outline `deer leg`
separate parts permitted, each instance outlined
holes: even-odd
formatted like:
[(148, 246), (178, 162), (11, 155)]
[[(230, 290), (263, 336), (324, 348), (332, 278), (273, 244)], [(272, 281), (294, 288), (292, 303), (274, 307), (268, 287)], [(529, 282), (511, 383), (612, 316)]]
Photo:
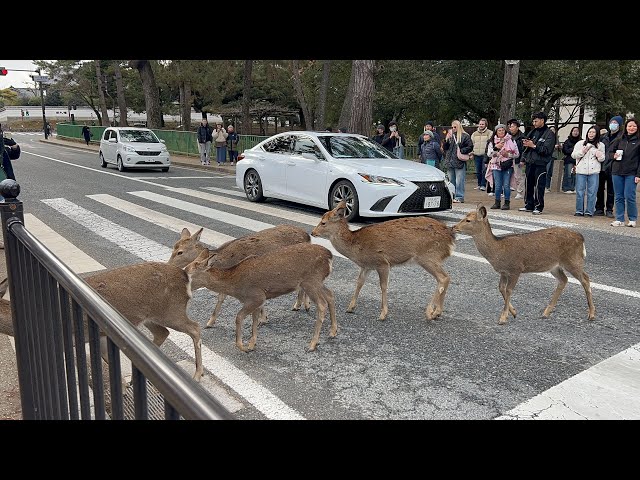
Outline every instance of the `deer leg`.
[(505, 296), (505, 300), (504, 307), (499, 320), (499, 324), (506, 324), (507, 320), (510, 309), (510, 298), (512, 294), (514, 288), (519, 278), (519, 274), (511, 274), (513, 275), (507, 276), (507, 280), (504, 288)]
[(371, 270), (367, 269), (361, 267), (361, 268), (356, 284), (356, 289), (346, 312), (351, 314), (355, 310), (357, 299), (359, 295), (361, 289), (365, 282), (367, 277)]
[[(506, 290), (507, 282), (508, 278), (506, 274), (501, 274), (499, 284), (499, 290), (505, 301), (506, 303)], [(512, 314), (513, 318), (516, 318), (517, 311), (516, 310), (510, 302), (508, 304), (509, 312)]]
[(425, 313), (427, 319), (434, 320), (442, 314), (444, 306), (444, 300), (450, 281), (450, 277), (442, 267), (440, 264), (430, 263), (426, 260), (424, 261), (418, 260), (418, 263), (437, 280), (437, 286), (432, 298), (427, 306)]
[(153, 322), (148, 322), (143, 325), (153, 334), (153, 343), (159, 347), (164, 343), (170, 332), (167, 328), (163, 326)]
[(261, 296), (256, 296), (256, 298), (248, 299), (243, 305), (241, 309), (236, 316), (236, 345), (241, 351), (246, 352), (252, 351), (251, 349), (244, 346), (242, 340), (242, 328), (243, 322), (246, 316), (260, 308), (263, 304), (265, 300), (264, 294)]
[(568, 272), (573, 276), (580, 282), (584, 289), (586, 294), (589, 309), (589, 313), (588, 320), (593, 321), (595, 318), (595, 306), (593, 301), (592, 294), (589, 277), (585, 271), (581, 268), (576, 268), (564, 265)]
[(220, 293), (218, 293), (218, 297), (216, 305), (213, 312), (210, 317), (205, 327), (206, 328), (211, 328), (215, 323), (222, 307), (222, 305), (226, 297), (226, 294)]
[(268, 323), (268, 321), (266, 311), (263, 304), (259, 309), (259, 321), (258, 326), (262, 326), (264, 324)]
[(295, 303), (292, 310), (297, 311), (304, 305), (305, 311), (309, 311), (310, 307), (310, 300), (308, 296), (302, 288), (298, 288), (297, 291), (298, 295)]
[(379, 278), (382, 297), (382, 310), (380, 315), (379, 320), (385, 320), (388, 312), (387, 291), (388, 284), (389, 280), (389, 271), (390, 269), (388, 264), (376, 270), (378, 271)]
[(327, 287), (323, 285), (323, 290), (324, 296), (327, 302), (329, 309), (331, 324), (329, 336), (332, 338), (336, 336), (338, 327), (337, 324), (335, 304), (335, 297), (332, 291)]
[(558, 266), (553, 269), (549, 272), (557, 279), (558, 283), (556, 288), (553, 294), (549, 305), (545, 309), (543, 313), (543, 318), (548, 318), (553, 311), (557, 303), (559, 297), (568, 283), (568, 279), (562, 268), (563, 267)]
[(168, 320), (162, 325), (177, 331), (185, 333), (191, 337), (194, 344), (194, 348), (196, 369), (193, 378), (199, 382), (201, 377), (203, 374), (203, 368), (201, 348), (202, 343), (201, 338), (200, 325), (188, 317), (186, 313), (186, 309), (179, 311), (165, 317)]
[(305, 290), (311, 299), (316, 305), (317, 313), (317, 317), (315, 325), (314, 332), (311, 342), (309, 343), (307, 351), (310, 352), (316, 350), (322, 325), (326, 311), (328, 303), (324, 297), (324, 293), (322, 290), (323, 286), (321, 283), (319, 289), (318, 286), (306, 285)]
[(259, 324), (260, 316), (257, 311), (262, 310), (261, 308), (253, 311), (252, 314), (252, 333), (251, 337), (247, 346), (247, 351), (254, 351), (257, 339), (257, 331)]

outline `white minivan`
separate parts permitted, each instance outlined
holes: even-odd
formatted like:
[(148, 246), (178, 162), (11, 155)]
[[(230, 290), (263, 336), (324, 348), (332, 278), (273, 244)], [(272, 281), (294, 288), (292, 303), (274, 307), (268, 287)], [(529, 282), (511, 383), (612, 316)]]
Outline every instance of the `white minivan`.
[(170, 156), (163, 140), (159, 139), (152, 130), (146, 128), (128, 127), (109, 127), (104, 130), (100, 143), (99, 157), (103, 168), (110, 164), (116, 165), (119, 171), (123, 172), (128, 169), (141, 168), (147, 169), (152, 168), (159, 168), (164, 172), (168, 172), (171, 163)]

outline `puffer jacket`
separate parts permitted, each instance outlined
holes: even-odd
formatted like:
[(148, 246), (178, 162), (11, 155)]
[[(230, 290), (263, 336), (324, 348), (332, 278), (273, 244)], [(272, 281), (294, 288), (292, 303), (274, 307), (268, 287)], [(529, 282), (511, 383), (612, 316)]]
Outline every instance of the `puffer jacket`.
[(576, 144), (571, 155), (576, 161), (576, 174), (586, 175), (599, 174), (602, 163), (605, 159), (605, 146), (603, 142), (598, 142), (597, 148), (592, 146), (586, 153), (584, 152), (585, 140), (580, 140)]

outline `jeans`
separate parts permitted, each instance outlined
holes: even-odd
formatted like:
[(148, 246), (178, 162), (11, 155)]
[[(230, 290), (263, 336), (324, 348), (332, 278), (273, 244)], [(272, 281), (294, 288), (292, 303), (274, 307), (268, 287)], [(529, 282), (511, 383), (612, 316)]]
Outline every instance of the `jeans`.
[(612, 175), (615, 195), (615, 216), (618, 221), (624, 222), (625, 210), (625, 201), (626, 203), (626, 210), (629, 221), (637, 221), (638, 211), (636, 201), (636, 192), (635, 175)]
[(529, 210), (536, 210), (542, 212), (544, 207), (544, 199), (546, 180), (546, 166), (530, 164), (526, 166), (526, 188), (525, 207)]
[(495, 193), (495, 201), (500, 202), (501, 197), (504, 188), (504, 197), (505, 201), (510, 201), (510, 196), (511, 192), (510, 185), (511, 176), (513, 172), (513, 167), (506, 170), (493, 170), (493, 174)]
[(564, 165), (564, 171), (562, 183), (562, 192), (572, 191), (576, 190), (576, 175), (571, 173), (574, 164), (568, 163)]
[(216, 145), (216, 159), (218, 163), (225, 163), (226, 161), (226, 149), (227, 149), (226, 145), (224, 145), (220, 146)]
[[(577, 174), (575, 180), (576, 202), (576, 213), (579, 213), (593, 216), (595, 211), (596, 196), (599, 182), (599, 174), (583, 175), (585, 174)], [(586, 210), (584, 205), (585, 195), (586, 190)]]
[(448, 175), (450, 180), (455, 186), (455, 198), (461, 201), (464, 201), (465, 186), (466, 170), (466, 166), (460, 169), (448, 168)]
[(211, 142), (209, 141), (205, 143), (198, 143), (198, 147), (200, 154), (200, 160), (202, 165), (205, 165), (210, 163), (210, 154)]
[(474, 153), (474, 158), (477, 178), (478, 182), (478, 186), (485, 187), (486, 183), (485, 173), (486, 171), (486, 166), (484, 162), (486, 158), (486, 155), (475, 155)]
[(554, 161), (554, 159), (552, 159), (547, 163), (546, 168), (546, 186), (545, 184), (546, 189), (550, 189), (553, 171)]

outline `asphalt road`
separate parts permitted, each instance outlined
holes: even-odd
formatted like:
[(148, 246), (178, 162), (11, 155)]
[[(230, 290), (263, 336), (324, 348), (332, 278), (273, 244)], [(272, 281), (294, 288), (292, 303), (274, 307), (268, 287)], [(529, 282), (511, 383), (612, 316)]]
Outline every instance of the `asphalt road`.
[[(640, 239), (623, 229), (601, 229), (579, 224), (587, 245), (586, 269), (592, 282), (597, 320), (588, 322), (585, 293), (579, 284), (569, 283), (550, 319), (541, 317), (555, 287), (555, 279), (533, 274), (522, 275), (511, 300), (519, 315), (503, 326), (497, 323), (502, 306), (497, 273), (481, 258), (471, 238), (458, 238), (455, 254), (444, 264), (451, 277), (442, 318), (432, 322), (424, 318), (424, 310), (437, 282), (417, 265), (392, 268), (388, 293), (390, 313), (384, 322), (379, 321), (380, 295), (377, 275), (372, 272), (360, 295), (356, 313), (345, 314), (359, 270), (351, 260), (335, 256), (334, 269), (326, 283), (336, 294), (339, 330), (336, 339), (328, 338), (329, 320), (325, 320), (317, 352), (305, 352), (313, 331), (315, 307), (309, 312), (293, 312), (294, 293), (267, 302), (269, 323), (260, 328), (256, 350), (246, 354), (234, 347), (235, 317), (240, 305), (235, 299), (228, 299), (214, 328), (202, 330), (207, 387), (225, 399), (238, 419), (291, 418), (320, 419), (493, 419), (506, 414), (518, 405), (640, 342), (640, 328), (637, 321), (640, 299), (637, 266), (640, 261)], [(115, 168), (100, 169), (96, 153), (41, 143), (36, 136), (19, 138), (23, 156), (13, 164), (20, 185), (28, 229), (33, 216), (107, 269), (150, 259), (166, 259), (185, 221), (235, 238), (282, 222), (298, 225), (310, 232), (324, 211), (272, 199), (261, 205), (251, 204), (235, 186), (234, 176), (173, 165), (169, 173), (146, 171), (119, 173)], [(493, 218), (495, 233), (521, 233), (559, 222), (501, 212)], [(204, 326), (214, 306), (215, 294), (199, 289), (190, 304), (190, 316)], [(173, 333), (161, 350), (191, 368), (192, 343)], [(458, 211), (432, 215), (451, 225), (472, 205), (461, 205)], [(523, 247), (521, 255), (545, 255)], [(250, 322), (247, 318), (243, 335), (248, 339)]]

